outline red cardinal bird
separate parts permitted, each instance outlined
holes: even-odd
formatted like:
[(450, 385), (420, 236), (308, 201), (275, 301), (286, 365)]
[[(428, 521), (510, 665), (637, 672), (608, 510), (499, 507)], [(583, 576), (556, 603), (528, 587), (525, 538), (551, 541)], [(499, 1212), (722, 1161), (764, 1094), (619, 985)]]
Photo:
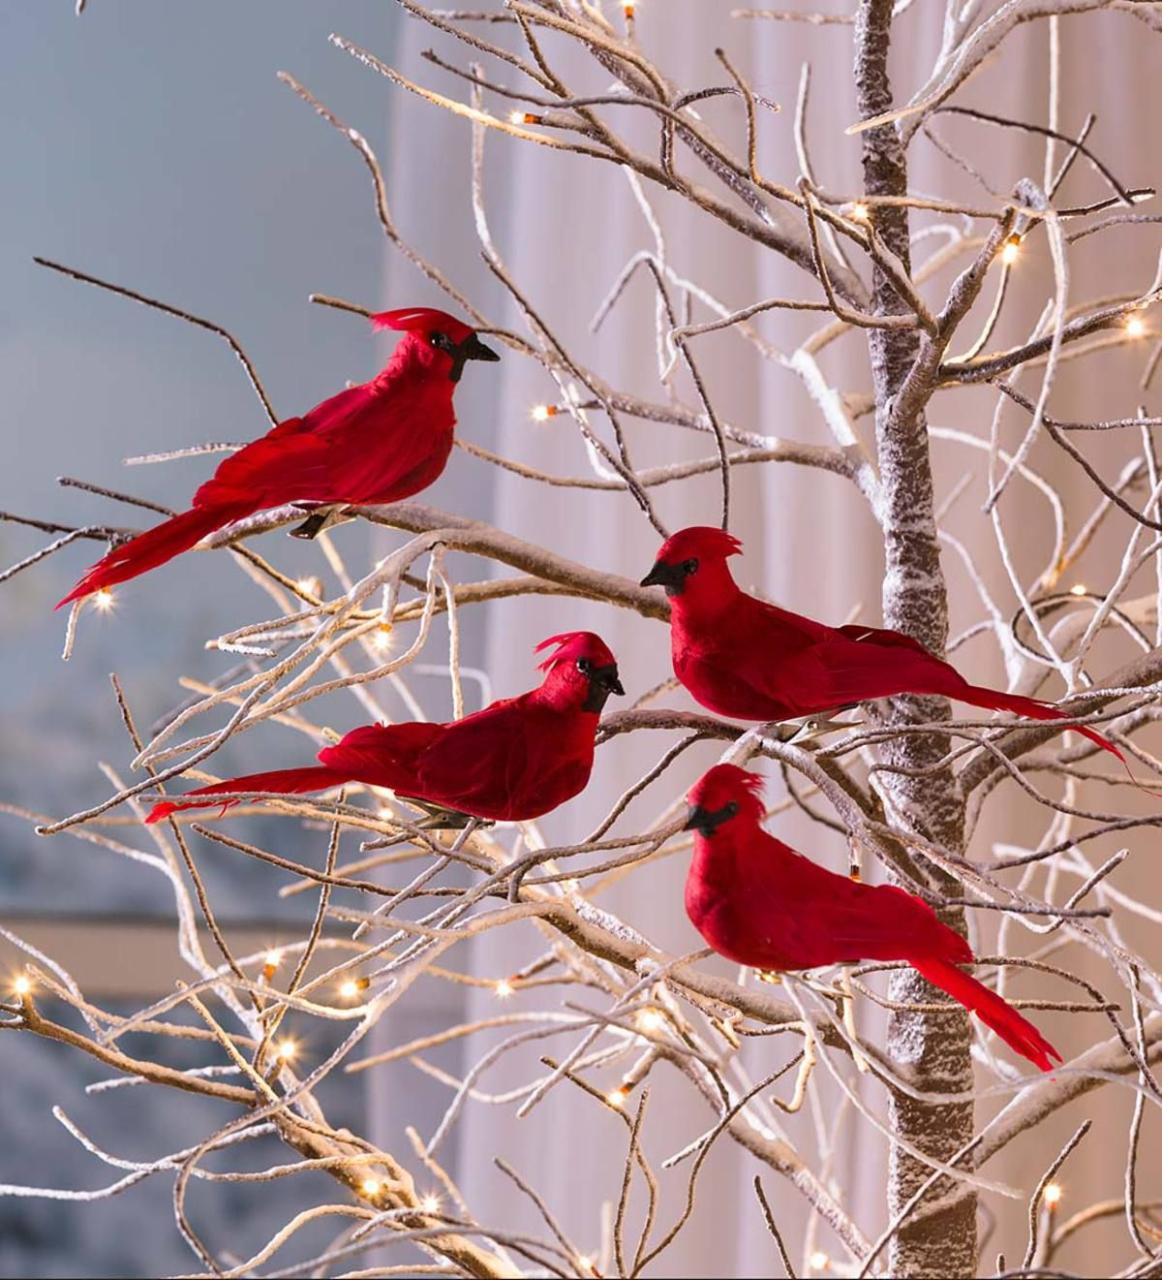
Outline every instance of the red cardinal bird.
[(180, 809), (219, 805), (218, 795), (251, 792), (310, 793), (356, 781), (385, 788), (444, 810), (489, 820), (522, 821), (542, 816), (583, 790), (591, 774), (599, 715), (610, 693), (624, 694), (614, 656), (598, 636), (590, 632), (572, 632), (550, 637), (536, 648), (558, 647), (539, 667), (547, 673), (541, 686), (517, 697), (495, 702), (478, 712), (447, 724), (414, 722), (360, 727), (318, 754), (320, 766), (253, 774), (200, 788), (179, 799), (156, 804), (145, 821), (153, 823)]
[(687, 794), (691, 808), (686, 829), (695, 829), (694, 854), (685, 886), (685, 905), (689, 918), (712, 949), (736, 963), (767, 971), (803, 970), (855, 961), (907, 961), (928, 981), (972, 1011), (1015, 1051), (1046, 1071), (1062, 1057), (1034, 1026), (1000, 996), (957, 967), (975, 959), (966, 941), (940, 921), (927, 902), (894, 886), (862, 884), (822, 868), (763, 830), (762, 779), (731, 764), (712, 767)]
[[(936, 694), (986, 709), (1007, 711), (1038, 720), (1066, 720), (1070, 716), (1053, 704), (968, 683), (952, 666), (936, 657), (915, 640), (899, 632), (856, 625), (832, 627), (759, 600), (739, 590), (727, 566), (727, 558), (741, 552), (740, 541), (719, 528), (691, 526), (667, 539), (641, 585), (663, 585), (671, 603), (671, 649), (674, 674), (700, 704), (721, 715), (757, 721), (778, 721), (823, 712), (898, 694)], [(1104, 736), (1087, 727), (1073, 726), (1078, 732), (1125, 763), (1122, 752)]]
[(453, 392), (467, 360), (497, 361), (499, 356), (480, 341), (474, 330), (446, 313), (428, 308), (410, 308), (371, 315), (372, 325), (405, 333), (386, 367), (372, 381), (336, 394), (299, 418), (289, 418), (221, 463), (211, 479), (197, 490), (190, 509), (114, 548), (86, 573), (58, 607), (135, 577), (172, 559), (213, 531), (258, 511), (291, 503), (325, 507), (293, 531), (300, 537), (314, 537), (325, 525), (331, 507), (386, 503), (412, 496), (435, 481), (446, 465), (454, 439)]

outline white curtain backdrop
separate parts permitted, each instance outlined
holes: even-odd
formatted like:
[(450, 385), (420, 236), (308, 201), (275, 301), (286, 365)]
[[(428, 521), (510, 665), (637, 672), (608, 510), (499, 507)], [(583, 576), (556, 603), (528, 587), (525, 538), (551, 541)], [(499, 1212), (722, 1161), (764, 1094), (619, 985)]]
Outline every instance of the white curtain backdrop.
[[(601, 334), (589, 336), (588, 320), (628, 257), (654, 243), (624, 175), (613, 168), (490, 137), (487, 200), (494, 233), (514, 276), (559, 336), (613, 384), (659, 400), (652, 287), (643, 273)], [(814, 71), (807, 127), (817, 179), (831, 190), (858, 190), (858, 141), (843, 132), (856, 116), (850, 84), (851, 27), (730, 21), (737, 0), (645, 0), (637, 7), (641, 46), (683, 88), (725, 81), (712, 49), (723, 43), (759, 92), (782, 102), (782, 115), (761, 117), (761, 165), (771, 177), (790, 183), (799, 175), (791, 122), (802, 63)], [(740, 576), (790, 607), (839, 623), (857, 606), (862, 619), (878, 623), (881, 565), (876, 531), (862, 498), (841, 478), (784, 464), (735, 473), (733, 529), (747, 544)], [(597, 1248), (594, 1193), (616, 1200), (626, 1140), (622, 1125), (564, 1086), (523, 1121), (508, 1107), (468, 1106), (456, 1134), (460, 1182), (481, 1221), (531, 1225), (530, 1213), (491, 1161), (501, 1155), (534, 1184), (582, 1245)], [(436, 500), (478, 513), (505, 529), (587, 563), (638, 578), (651, 564), (658, 538), (626, 495), (549, 489), (458, 455)], [(392, 208), (403, 230), (506, 323), (520, 326), (519, 315), (481, 266), (467, 202), (468, 138), (465, 122), (411, 99), (397, 101), (396, 147), (388, 159)], [(1158, 177), (1162, 147), (1145, 114), (1156, 57), (1130, 16), (1111, 13), (1064, 20), (1061, 129), (1076, 132), (1090, 109), (1099, 117), (1090, 144), (1132, 186)], [(531, 644), (555, 631), (585, 627), (599, 631), (616, 651), (631, 698), (669, 675), (668, 636), (659, 624), (586, 603), (532, 598), (490, 606), (486, 616), (486, 664), (499, 695), (532, 683)], [(771, 1274), (778, 1266), (749, 1188), (758, 1163), (724, 1137), (701, 1178), (696, 1215), (660, 1274)], [(496, 377), (468, 375), (460, 399), (464, 435), (552, 473), (580, 476), (588, 463), (567, 417), (532, 425), (529, 406), (553, 398), (552, 383), (531, 363), (508, 355)], [(773, 294), (815, 298), (818, 289), (804, 273), (651, 192), (665, 230), (670, 264), (736, 307)], [(821, 417), (791, 372), (760, 363), (738, 339), (716, 334), (695, 349), (719, 412), (748, 430), (831, 444)], [(1069, 1172), (1070, 1199), (1116, 1194), (1131, 1095), (1113, 1089), (1013, 1147), (987, 1173), (1028, 1189), (1084, 1114), (1096, 1116), (1101, 1135)], [(1046, 121), (1048, 28), (1043, 22), (1020, 30), (960, 98), (1024, 121)], [(681, 908), (685, 858), (676, 858), (614, 889), (605, 905), (675, 954), (700, 945)], [(1015, 607), (988, 520), (981, 513), (986, 455), (954, 444), (937, 445), (939, 493), (946, 494), (967, 470), (975, 475), (951, 522), (1006, 615)], [(590, 791), (543, 824), (553, 841), (583, 838), (620, 792), (670, 745), (670, 736), (638, 734), (603, 747)], [(1044, 147), (1029, 136), (946, 116), (939, 131), (974, 160), (1001, 193), (1026, 174), (1041, 182)], [(884, 1223), (884, 1140), (857, 1122), (858, 1139), (833, 1153), (833, 1172), (861, 1228), (873, 1239)], [(1094, 236), (1074, 256), (1073, 300), (1146, 285), (1159, 233), (1134, 229), (1153, 250), (1114, 257), (1115, 237)], [(713, 1119), (685, 1081), (665, 1066), (653, 1072), (649, 1150), (659, 1160), (708, 1127)], [(1137, 396), (1128, 359), (1099, 381), (1066, 370), (1054, 398), (1055, 412), (1072, 418), (1134, 412)], [(909, 10), (893, 57), (897, 97), (903, 100), (921, 83), (939, 44), (944, 7), (929, 0)], [(1026, 581), (1042, 567), (1049, 544), (1048, 508), (1025, 487), (1001, 512), (1019, 525), (1018, 560)], [(630, 422), (630, 442), (638, 465), (709, 454), (710, 438), (655, 424)], [(655, 492), (668, 526), (717, 522), (719, 493), (714, 476)], [(982, 199), (981, 188), (921, 138), (913, 145), (912, 189)], [(502, 977), (545, 948), (530, 930), (486, 934), (471, 957), (476, 973)], [(939, 397), (931, 421), (987, 438), (994, 398), (985, 390)], [(795, 813), (778, 819), (777, 833), (838, 870), (846, 864), (842, 841)], [(1019, 273), (1021, 321), (1031, 324), (1051, 289), (1045, 241), (1032, 241)], [(999, 801), (973, 847), (980, 853), (996, 838), (1037, 839), (1037, 816)], [(868, 386), (864, 343), (850, 337), (826, 352), (825, 371), (843, 390)], [(480, 1083), (496, 1093), (526, 1080), (540, 1053), (561, 1056), (567, 1043), (558, 1038), (507, 1058)], [(1049, 445), (1034, 460), (1084, 518), (1092, 505), (1082, 476)], [(418, 57), (434, 40), (428, 28), (408, 21), (395, 60), (410, 76), (460, 92)], [(780, 1226), (798, 1248), (808, 1217), (806, 1202), (769, 1170), (764, 1177)], [(954, 633), (982, 614), (969, 578), (952, 552), (947, 553)], [(959, 667), (980, 680), (1005, 680), (995, 649), (986, 638), (957, 653)], [(809, 331), (810, 320), (778, 313), (761, 319), (762, 333), (786, 352)], [(1106, 437), (1081, 442), (1106, 476), (1115, 477), (1132, 442)], [(388, 264), (388, 298), (436, 298), (395, 256)], [(671, 797), (715, 757), (704, 744), (683, 756), (662, 790)], [(1132, 837), (1137, 856), (1119, 876), (1127, 888), (1155, 882), (1148, 837)], [(741, 104), (708, 106), (707, 115), (738, 149), (745, 138)], [(786, 1058), (788, 1048), (777, 1039), (750, 1045), (746, 1059), (756, 1079)], [(1093, 581), (1108, 580), (1117, 546), (1109, 530), (1091, 551)], [(816, 1116), (789, 1119), (785, 1132), (814, 1160)], [(1096, 1020), (1063, 1031), (1070, 1050), (1107, 1030)], [(659, 1220), (665, 1225), (680, 1209), (685, 1180), (675, 1174)], [(1095, 196), (1098, 180), (1080, 163), (1070, 181), (1079, 200)], [(1023, 1201), (1006, 1210), (1000, 1225), (1011, 1248), (1020, 1236)], [(570, 87), (600, 90), (605, 82), (578, 58)], [(1026, 420), (1011, 413), (1002, 428), (1009, 445), (1019, 439)], [(1092, 1253), (1074, 1265), (1101, 1268), (1102, 1235), (1092, 1234)], [(629, 820), (649, 821), (659, 801), (634, 804)], [(887, 1113), (882, 1092), (865, 1095), (879, 1114)], [(921, 260), (942, 241), (934, 237), (916, 246)], [(475, 997), (482, 1014), (496, 1008), (487, 992)], [(698, 161), (679, 151), (679, 165), (693, 173)], [(770, 795), (782, 795), (782, 782), (771, 773)], [(1114, 645), (1109, 665), (1130, 655)]]

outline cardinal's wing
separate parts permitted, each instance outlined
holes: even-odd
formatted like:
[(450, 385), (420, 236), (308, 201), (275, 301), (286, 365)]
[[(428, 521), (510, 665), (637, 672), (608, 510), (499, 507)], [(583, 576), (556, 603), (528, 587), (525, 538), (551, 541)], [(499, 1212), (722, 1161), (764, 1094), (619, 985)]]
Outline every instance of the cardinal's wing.
[(491, 813), (508, 811), (511, 802), (524, 793), (533, 759), (533, 745), (524, 697), (503, 700), (447, 726), (445, 732), (432, 742), (416, 762), (416, 777), (425, 789), (423, 794), (464, 810)]
[(418, 761), (446, 727), (438, 723), (418, 722), (402, 722), (395, 724), (379, 724), (363, 726), (346, 734), (339, 743), (323, 749), (318, 756), (320, 763), (339, 772), (344, 772), (352, 779), (376, 785), (393, 786), (394, 782), (387, 779), (396, 777), (400, 770), (415, 770)]
[(365, 385), (342, 391), (301, 417), (289, 418), (224, 460), (195, 494), (194, 505), (211, 507), (230, 504), (242, 497), (252, 498), (255, 493), (263, 494), (263, 505), (274, 506), (288, 501), (314, 499), (325, 501), (334, 491), (333, 478), (343, 459), (334, 449), (336, 432), (352, 426), (368, 413), (373, 395)]
[(814, 647), (810, 656), (817, 669), (819, 679), (836, 706), (908, 692), (937, 692), (949, 681), (960, 683), (953, 669), (932, 654), (919, 642), (898, 632), (855, 625), (848, 625), (833, 630)]
[[(848, 696), (849, 681), (842, 676), (842, 660), (851, 642), (834, 628), (747, 595), (740, 595), (705, 642), (697, 645), (697, 663), (708, 671), (715, 688), (729, 692), (735, 706), (772, 704), (780, 709), (780, 719), (833, 709), (859, 699)], [(841, 671), (833, 674), (830, 650), (838, 644)]]
[(930, 906), (896, 886), (866, 884), (829, 871), (767, 835), (744, 865), (740, 889), (752, 927), (769, 937), (769, 944), (790, 968), (812, 968), (849, 961), (903, 959), (945, 932)]

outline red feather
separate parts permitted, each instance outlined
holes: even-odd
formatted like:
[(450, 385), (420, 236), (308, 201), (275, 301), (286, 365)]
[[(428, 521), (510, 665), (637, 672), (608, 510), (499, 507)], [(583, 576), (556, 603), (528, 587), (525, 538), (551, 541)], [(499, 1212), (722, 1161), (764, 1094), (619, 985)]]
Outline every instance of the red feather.
[(1045, 1071), (1062, 1056), (1025, 1017), (957, 966), (974, 960), (967, 941), (943, 924), (927, 902), (897, 887), (862, 884), (824, 869), (762, 830), (761, 779), (732, 765), (717, 765), (690, 790), (691, 822), (698, 830), (685, 890), (686, 913), (710, 946), (734, 962), (761, 970), (793, 971), (857, 961), (907, 961), (928, 980), (974, 1012), (1014, 1050)]
[(228, 508), (218, 507), (193, 508), (176, 516), (114, 548), (88, 571), (56, 607), (60, 608), (95, 592), (128, 580), (168, 561), (196, 544), (202, 538), (236, 518)]
[(582, 673), (573, 662), (554, 664), (539, 687), (515, 698), (497, 701), (477, 713), (449, 723), (407, 723), (363, 726), (319, 753), (320, 766), (247, 775), (198, 789), (176, 800), (157, 804), (146, 819), (150, 824), (183, 809), (218, 805), (222, 795), (251, 792), (301, 793), (327, 789), (349, 781), (379, 787), (446, 809), (490, 820), (517, 821), (538, 818), (585, 789), (593, 764), (598, 712), (587, 709), (592, 699), (591, 680), (617, 678), (613, 656), (596, 635), (573, 633), (587, 638), (586, 646), (607, 656), (606, 672)]
[[(759, 600), (738, 589), (726, 561), (742, 545), (719, 529), (688, 528), (673, 536), (662, 546), (652, 579), (676, 579), (666, 587), (671, 596), (671, 648), (675, 675), (700, 704), (721, 715), (755, 721), (792, 719), (899, 694), (940, 695), (982, 708), (1007, 711), (1041, 721), (1070, 719), (1069, 713), (1053, 704), (968, 683), (951, 665), (932, 654), (914, 639), (892, 630), (853, 625), (835, 628)], [(1123, 753), (1102, 734), (1084, 725), (1073, 729), (1126, 764)], [(692, 573), (681, 572), (694, 563)]]
[(194, 496), (191, 509), (109, 552), (91, 568), (57, 607), (155, 568), (189, 548), (209, 533), (250, 514), (291, 503), (324, 506), (385, 504), (407, 498), (429, 486), (443, 472), (452, 448), (455, 422), (452, 372), (459, 367), (447, 350), (428, 340), (436, 328), (458, 343), (472, 336), (472, 329), (442, 312), (422, 307), (373, 315), (372, 323), (402, 330), (404, 334), (387, 366), (372, 381), (338, 393), (300, 417), (290, 418), (224, 460)]

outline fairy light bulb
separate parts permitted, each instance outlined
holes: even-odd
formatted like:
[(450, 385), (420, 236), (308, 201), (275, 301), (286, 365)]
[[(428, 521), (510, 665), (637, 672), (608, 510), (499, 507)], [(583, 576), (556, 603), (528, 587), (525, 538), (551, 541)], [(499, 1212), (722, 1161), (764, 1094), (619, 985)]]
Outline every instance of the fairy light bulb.
[(623, 1108), (629, 1096), (630, 1090), (623, 1084), (611, 1090), (605, 1095), (605, 1101), (611, 1106), (617, 1109)]
[(625, 18), (628, 22), (632, 22), (636, 15), (636, 0), (621, 0), (621, 7)]
[(372, 643), (374, 648), (380, 652), (387, 652), (391, 647), (393, 642), (392, 629), (390, 624), (381, 624), (372, 635)]
[(509, 113), (508, 119), (510, 124), (517, 125), (538, 125), (544, 123), (543, 117), (534, 113), (518, 110), (514, 110)]
[(870, 217), (870, 211), (868, 205), (861, 201), (851, 205), (849, 212), (849, 216), (853, 221), (860, 222), (867, 222)]
[(658, 1033), (666, 1027), (666, 1017), (661, 1011), (655, 1008), (647, 1008), (638, 1013), (635, 1020), (638, 1029), (644, 1032)]
[(591, 1255), (579, 1255), (576, 1260), (577, 1269), (583, 1274), (592, 1276), (596, 1274), (596, 1259)]
[(20, 975), (14, 980), (12, 989), (15, 995), (22, 1000), (26, 999), (32, 992), (33, 986), (31, 979), (26, 975)]
[(364, 977), (346, 979), (339, 985), (339, 994), (345, 1000), (355, 1000), (361, 992), (367, 989), (369, 985), (369, 979)]
[(285, 1038), (280, 1041), (276, 1047), (276, 1055), (279, 1060), (283, 1062), (290, 1062), (298, 1055), (298, 1045), (293, 1039)]
[(303, 594), (315, 596), (319, 594), (321, 590), (321, 582), (317, 577), (309, 576), (298, 579), (295, 585), (298, 591)]
[(1070, 587), (1070, 594), (1080, 597), (1088, 594), (1087, 588), (1083, 583), (1078, 583)]
[(822, 1273), (828, 1271), (830, 1264), (830, 1260), (827, 1254), (822, 1251), (817, 1250), (811, 1254), (808, 1261), (810, 1269), (813, 1271)]
[(1138, 315), (1131, 315), (1127, 320), (1125, 326), (1126, 335), (1132, 339), (1140, 338), (1146, 333), (1146, 324), (1142, 317)]
[(1016, 235), (1011, 235), (1004, 242), (1000, 252), (1000, 258), (1003, 265), (1012, 266), (1019, 258), (1021, 250), (1021, 238)]
[(546, 422), (558, 413), (557, 405), (541, 403), (534, 406), (530, 411), (530, 415), (533, 421), (540, 423)]
[(1051, 1182), (1045, 1188), (1043, 1194), (1043, 1202), (1051, 1209), (1055, 1208), (1060, 1202), (1063, 1196), (1063, 1189), (1059, 1183)]
[(362, 1182), (361, 1187), (363, 1194), (370, 1198), (376, 1197), (379, 1193), (381, 1189), (381, 1183), (373, 1177), (369, 1177)]
[(93, 595), (93, 602), (96, 609), (100, 612), (108, 612), (113, 608), (114, 602), (114, 596), (112, 591), (106, 588), (101, 588)]
[(503, 1000), (509, 999), (514, 993), (514, 987), (512, 983), (508, 978), (497, 980), (494, 987), (494, 993), (497, 998)]
[(440, 1209), (441, 1205), (440, 1197), (433, 1193), (428, 1193), (421, 1198), (419, 1205), (422, 1212), (429, 1215), (437, 1213)]

